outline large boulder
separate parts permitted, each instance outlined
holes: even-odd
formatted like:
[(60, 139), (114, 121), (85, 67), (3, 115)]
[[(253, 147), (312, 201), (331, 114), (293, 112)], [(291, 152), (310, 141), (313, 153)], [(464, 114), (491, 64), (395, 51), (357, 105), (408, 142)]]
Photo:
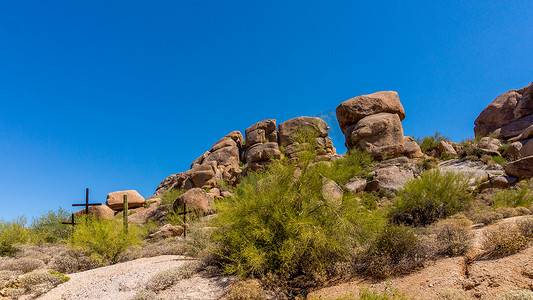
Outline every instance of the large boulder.
[(278, 142), (278, 137), (276, 127), (276, 119), (268, 119), (257, 123), (246, 129), (245, 131), (246, 149), (258, 143)]
[[(88, 209), (88, 214), (100, 219), (110, 220), (114, 219), (115, 214), (113, 210), (107, 206), (105, 205), (99, 205), (95, 206), (90, 206)], [(77, 215), (84, 215), (86, 212), (85, 208), (75, 213)]]
[(529, 178), (533, 177), (533, 156), (528, 156), (515, 161), (509, 163), (505, 168), (505, 173), (509, 175), (521, 178)]
[(503, 169), (500, 165), (496, 164), (492, 165), (487, 165), (480, 161), (475, 161), (467, 160), (463, 161), (458, 159), (452, 159), (439, 163), (437, 167), (444, 172), (452, 172), (470, 177), (470, 183), (473, 184), (477, 181), (483, 180), (500, 175), (504, 175)]
[(533, 138), (529, 138), (531, 139), (522, 140), (511, 143), (505, 150), (502, 155), (507, 158), (516, 159), (533, 155)]
[(186, 203), (187, 209), (192, 209), (200, 213), (207, 214), (211, 212), (211, 203), (213, 199), (208, 195), (206, 191), (200, 188), (193, 188), (188, 190), (183, 194), (177, 198), (173, 204), (173, 211), (183, 210), (183, 207)]
[(152, 197), (157, 197), (162, 195), (165, 191), (170, 189), (173, 185), (175, 185), (178, 180), (183, 174), (184, 173), (177, 173), (179, 174), (174, 174), (169, 176), (162, 181), (158, 186)]
[(511, 90), (499, 96), (483, 110), (474, 122), (475, 126), (474, 131), (476, 135), (487, 136), (492, 133), (496, 134), (498, 138), (508, 139), (519, 135), (527, 128), (533, 124), (533, 83), (519, 90)]
[(393, 157), (402, 153), (404, 149), (404, 142), (403, 129), (398, 114), (382, 113), (377, 114), (365, 117), (354, 124), (346, 128), (344, 132), (346, 140), (346, 148), (352, 148), (357, 147), (369, 152), (375, 159), (380, 160), (389, 157)]
[(246, 160), (247, 168), (254, 171), (263, 168), (272, 160), (277, 160), (281, 158), (281, 153), (279, 149), (278, 144), (274, 142), (267, 143), (256, 144), (247, 150), (246, 155)]
[(402, 154), (409, 158), (419, 158), (424, 157), (424, 155), (421, 150), (420, 146), (417, 143), (412, 137), (408, 136), (404, 137), (404, 149)]
[(372, 191), (382, 190), (394, 193), (401, 189), (406, 182), (414, 178), (414, 174), (412, 170), (405, 168), (401, 168), (397, 166), (390, 166), (381, 168), (375, 170), (373, 180), (367, 184), (366, 189)]
[(146, 200), (135, 190), (127, 190), (123, 191), (117, 191), (107, 194), (106, 205), (113, 210), (123, 210), (123, 195), (127, 195), (128, 208), (135, 208), (144, 206)]
[(329, 131), (329, 127), (326, 122), (321, 119), (317, 117), (308, 117), (303, 116), (294, 118), (279, 124), (278, 139), (280, 146), (286, 146), (298, 141), (296, 140), (302, 135), (308, 134), (314, 137), (318, 137), (327, 138)]
[(358, 96), (345, 101), (336, 108), (337, 119), (339, 123), (340, 127), (343, 132), (349, 126), (368, 116), (374, 115), (380, 113), (398, 114), (400, 120), (404, 119), (406, 115), (397, 93), (393, 91), (383, 91), (367, 95)]

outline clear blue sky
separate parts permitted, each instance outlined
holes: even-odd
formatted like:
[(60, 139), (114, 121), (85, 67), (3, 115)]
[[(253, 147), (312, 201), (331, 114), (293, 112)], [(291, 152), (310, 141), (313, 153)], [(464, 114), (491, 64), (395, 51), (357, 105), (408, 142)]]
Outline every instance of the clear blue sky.
[[(352, 97), (383, 90), (397, 90), (407, 114), (403, 123), (405, 135), (425, 136), (439, 131), (456, 141), (473, 136), (473, 121), (485, 106), (503, 92), (523, 87), (533, 81), (533, 4), (531, 0), (506, 1), (130, 1), (19, 1), (0, 2), (0, 218), (7, 220), (23, 214), (29, 218), (60, 206), (72, 211), (70, 204), (84, 201), (85, 187), (91, 188), (91, 202), (104, 202), (107, 192), (134, 188), (147, 198), (166, 176), (188, 169), (191, 162), (227, 133), (246, 128), (262, 119), (275, 118), (280, 122), (302, 115), (332, 114), (339, 103)], [(334, 122), (331, 134), (338, 152), (344, 153), (343, 137)]]

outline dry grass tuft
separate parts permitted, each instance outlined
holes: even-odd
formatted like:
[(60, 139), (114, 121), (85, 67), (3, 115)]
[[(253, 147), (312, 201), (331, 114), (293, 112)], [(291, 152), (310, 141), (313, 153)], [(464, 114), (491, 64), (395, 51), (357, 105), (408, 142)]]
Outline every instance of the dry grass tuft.
[(471, 246), (472, 235), (470, 230), (472, 222), (465, 218), (464, 219), (454, 218), (448, 218), (450, 219), (442, 220), (435, 224), (434, 229), (436, 236), (438, 247), (437, 253), (443, 255), (456, 256), (465, 254)]
[(202, 268), (202, 263), (198, 261), (191, 261), (177, 268), (170, 269), (160, 272), (156, 274), (150, 279), (146, 285), (146, 289), (150, 291), (156, 292), (164, 290), (172, 286), (179, 281), (185, 279), (192, 277), (195, 274)]
[(492, 257), (502, 257), (514, 254), (527, 247), (528, 241), (522, 234), (518, 225), (514, 224), (502, 224), (494, 228), (486, 231), (483, 242), (483, 247), (486, 251), (487, 256)]
[(221, 300), (264, 300), (269, 299), (265, 296), (265, 292), (262, 288), (259, 282), (256, 280), (248, 279), (250, 280), (239, 281), (234, 283), (230, 286), (229, 291)]
[(38, 259), (32, 258), (12, 258), (5, 261), (0, 264), (0, 270), (16, 271), (20, 271), (24, 273), (30, 272), (34, 270), (44, 268), (46, 263)]

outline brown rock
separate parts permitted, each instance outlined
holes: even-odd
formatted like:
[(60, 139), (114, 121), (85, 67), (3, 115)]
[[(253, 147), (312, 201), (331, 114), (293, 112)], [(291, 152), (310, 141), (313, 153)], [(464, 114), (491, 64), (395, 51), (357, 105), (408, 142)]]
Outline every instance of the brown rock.
[[(216, 170), (213, 166), (217, 163), (213, 164), (205, 164), (199, 165), (190, 170), (184, 173), (190, 178), (193, 185), (192, 187), (207, 188), (212, 188), (216, 186)], [(187, 189), (187, 186), (183, 185), (185, 186), (179, 188)]]
[[(110, 220), (114, 219), (115, 214), (113, 210), (107, 206), (105, 205), (100, 205), (96, 206), (90, 206), (88, 209), (89, 214), (96, 217), (101, 219)], [(84, 215), (86, 211), (87, 210), (83, 209), (75, 213), (77, 215)]]
[(443, 154), (448, 154), (457, 155), (457, 153), (453, 147), (450, 142), (446, 141), (441, 141), (439, 144), (438, 148), (440, 153)]
[(184, 230), (183, 226), (174, 226), (170, 224), (167, 224), (163, 226), (157, 231), (149, 235), (148, 238), (163, 238), (161, 239), (168, 238), (177, 236), (181, 236), (184, 232)]
[(211, 199), (203, 189), (199, 188), (193, 188), (188, 190), (182, 195), (177, 198), (173, 204), (173, 211), (183, 210), (183, 205), (186, 204), (188, 209), (193, 209), (198, 212), (206, 214), (211, 212), (211, 207), (210, 203), (212, 199)]
[(484, 182), (479, 185), (479, 189), (482, 190), (490, 188), (503, 189), (510, 187), (511, 185), (516, 183), (519, 180), (515, 177), (503, 176), (498, 176), (496, 177), (490, 178), (490, 179)]
[(332, 180), (331, 180), (324, 178), (323, 181), (322, 194), (324, 198), (325, 199), (339, 206), (342, 204), (343, 191), (341, 187), (336, 183)]
[(396, 166), (390, 166), (375, 170), (375, 175), (372, 181), (367, 185), (367, 189), (378, 190), (383, 190), (391, 192), (396, 192), (409, 180), (413, 179), (414, 175), (412, 171), (408, 169), (402, 169)]
[(279, 150), (278, 144), (274, 142), (269, 142), (271, 143), (257, 144), (253, 145), (250, 149), (247, 150), (246, 159), (247, 166), (252, 170), (257, 170), (265, 166), (269, 162), (274, 159), (281, 159), (281, 153)]
[(531, 84), (526, 87), (519, 90), (511, 90), (499, 96), (483, 110), (475, 121), (475, 126), (474, 131), (476, 135), (487, 136), (491, 133), (496, 133), (499, 138), (509, 138), (517, 136), (533, 123), (533, 85)]
[(497, 152), (501, 144), (500, 140), (494, 138), (488, 137), (483, 137), (480, 141), (479, 143), (479, 147), (484, 150), (492, 151), (493, 152)]
[(412, 137), (404, 137), (404, 150), (402, 154), (403, 154), (407, 157), (412, 159), (415, 158), (420, 158), (424, 156), (419, 146), (414, 140)]
[(258, 143), (273, 142), (277, 142), (276, 120), (272, 119), (268, 119), (257, 123), (245, 130), (246, 140), (246, 147), (248, 148)]
[(505, 168), (505, 173), (509, 175), (521, 178), (529, 178), (533, 177), (533, 156), (529, 156), (509, 163)]
[(298, 136), (303, 132), (308, 131), (312, 135), (316, 137), (321, 137), (326, 138), (329, 132), (329, 127), (326, 122), (321, 119), (317, 117), (297, 117), (284, 122), (279, 125), (278, 135), (278, 139), (280, 146), (286, 146), (293, 143)]
[(145, 203), (145, 199), (135, 190), (128, 190), (124, 191), (118, 191), (110, 193), (107, 196), (106, 205), (113, 210), (123, 210), (123, 195), (127, 195), (128, 207), (129, 208), (143, 207)]
[(131, 223), (142, 224), (146, 223), (150, 221), (159, 221), (163, 219), (168, 213), (170, 209), (168, 206), (158, 206), (155, 202), (147, 208), (141, 211), (137, 212), (133, 214), (128, 217), (128, 221)]
[(531, 138), (533, 138), (533, 125), (532, 125), (527, 128), (518, 136), (514, 138), (509, 139), (510, 143), (511, 142), (519, 141)]
[(380, 113), (398, 114), (400, 121), (405, 118), (405, 112), (400, 102), (398, 94), (393, 91), (383, 91), (371, 94), (355, 97), (345, 101), (336, 108), (336, 114), (341, 130), (344, 132), (347, 127), (355, 123), (368, 116)]
[(345, 129), (346, 143), (346, 148), (358, 147), (370, 153), (376, 160), (381, 160), (387, 157), (393, 157), (398, 155), (403, 152), (404, 145), (403, 140), (403, 130), (400, 119), (397, 114), (381, 113), (365, 117), (355, 124)]
[(523, 142), (522, 141), (518, 141), (510, 144), (504, 151), (502, 155), (507, 158), (516, 159), (521, 157), (520, 152), (520, 151), (523, 146)]
[(364, 191), (367, 184), (367, 182), (365, 179), (357, 178), (352, 178), (345, 186), (346, 190), (353, 193), (357, 193), (362, 192)]

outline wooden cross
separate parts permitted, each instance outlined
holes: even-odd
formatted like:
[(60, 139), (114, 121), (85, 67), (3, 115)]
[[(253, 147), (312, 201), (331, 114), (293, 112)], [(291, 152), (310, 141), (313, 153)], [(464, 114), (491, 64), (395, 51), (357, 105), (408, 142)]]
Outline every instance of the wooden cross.
[(71, 221), (69, 222), (62, 222), (62, 224), (70, 225), (74, 226), (76, 224), (74, 220), (74, 215), (76, 214), (72, 213), (71, 217)]
[(86, 188), (86, 203), (82, 204), (72, 204), (73, 207), (80, 206), (85, 206), (85, 214), (88, 215), (89, 213), (89, 206), (98, 206), (103, 204), (101, 203), (89, 203), (89, 188)]

